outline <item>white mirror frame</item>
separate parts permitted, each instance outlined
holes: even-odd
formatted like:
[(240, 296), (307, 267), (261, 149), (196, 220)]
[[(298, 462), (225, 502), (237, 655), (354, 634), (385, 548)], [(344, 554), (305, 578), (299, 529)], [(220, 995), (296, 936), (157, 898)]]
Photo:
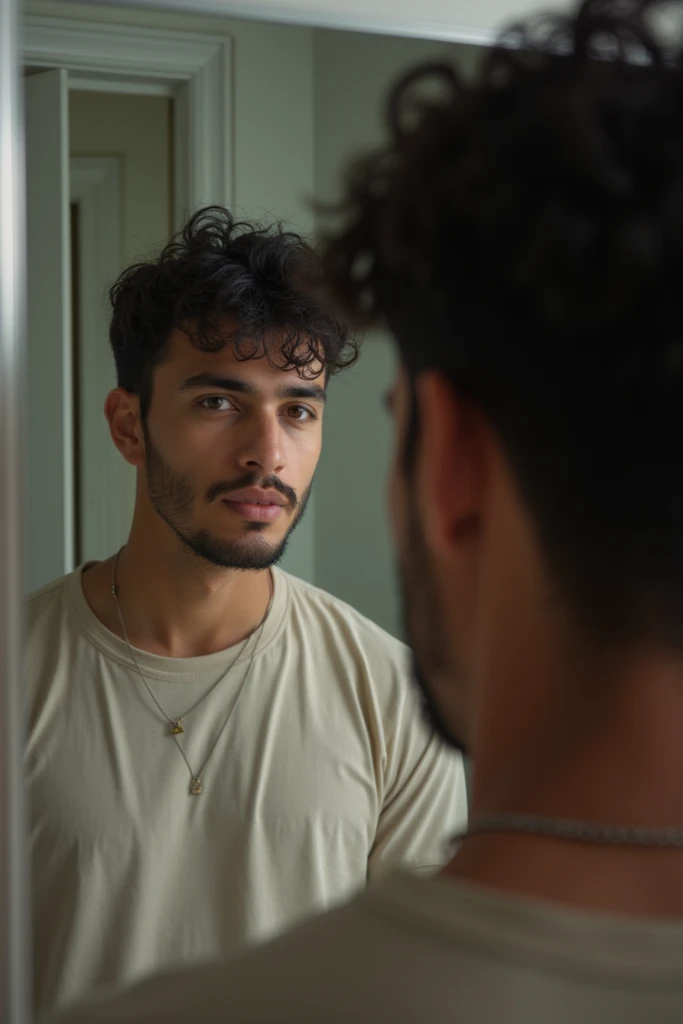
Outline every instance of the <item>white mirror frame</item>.
[(422, 0), (417, 4), (412, 0), (89, 0), (94, 3), (128, 7), (152, 8), (218, 16), (291, 23), (318, 27), (396, 35), (489, 46), (501, 29), (510, 23), (542, 9), (548, 11), (569, 9), (577, 0)]
[(23, 132), (18, 37), (18, 3), (14, 0), (0, 2), (0, 218), (0, 1020), (9, 1024), (28, 1024), (31, 1018), (29, 975), (30, 954), (28, 916), (23, 763), (24, 753), (21, 608), (20, 469), (21, 412), (23, 408), (23, 365), (25, 333), (25, 202)]

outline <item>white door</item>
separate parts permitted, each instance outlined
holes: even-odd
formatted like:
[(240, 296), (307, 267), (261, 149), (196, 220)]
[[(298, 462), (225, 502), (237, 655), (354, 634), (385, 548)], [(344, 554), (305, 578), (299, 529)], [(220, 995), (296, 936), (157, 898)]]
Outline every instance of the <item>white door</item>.
[(73, 569), (74, 552), (74, 472), (70, 242), (68, 99), (67, 70), (59, 69), (29, 75), (25, 80), (27, 207), (28, 334), (26, 436), (23, 453), (24, 471), (23, 567), (25, 592), (31, 591)]

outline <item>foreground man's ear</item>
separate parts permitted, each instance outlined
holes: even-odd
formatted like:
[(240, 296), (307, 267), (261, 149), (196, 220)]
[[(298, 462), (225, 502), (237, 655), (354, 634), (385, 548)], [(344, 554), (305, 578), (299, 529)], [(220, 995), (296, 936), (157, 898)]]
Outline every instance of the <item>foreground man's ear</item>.
[(415, 387), (419, 427), (415, 456), (416, 505), (419, 511), (425, 542), (435, 557), (439, 559), (452, 557), (463, 538), (463, 534), (477, 517), (480, 509), (485, 452), (483, 418), (470, 402), (462, 398), (444, 375), (434, 371), (425, 371), (416, 378)]

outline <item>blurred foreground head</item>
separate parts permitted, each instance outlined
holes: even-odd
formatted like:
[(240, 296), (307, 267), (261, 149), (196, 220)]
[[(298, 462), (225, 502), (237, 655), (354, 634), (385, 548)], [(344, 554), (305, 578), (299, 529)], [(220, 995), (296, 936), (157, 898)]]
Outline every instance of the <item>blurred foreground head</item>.
[(572, 16), (549, 16), (513, 30), (483, 60), (475, 78), (466, 79), (447, 63), (416, 68), (393, 89), (388, 106), (389, 142), (356, 163), (325, 247), (326, 277), (338, 302), (358, 323), (387, 326), (399, 346), (401, 369), (392, 400), (397, 424), (397, 452), (390, 496), (404, 585), (407, 625), (428, 707), (449, 740), (464, 745), (526, 727), (540, 707), (559, 709), (589, 662), (647, 652), (669, 658), (683, 657), (683, 66), (673, 22), (683, 5), (632, 0), (588, 0)]

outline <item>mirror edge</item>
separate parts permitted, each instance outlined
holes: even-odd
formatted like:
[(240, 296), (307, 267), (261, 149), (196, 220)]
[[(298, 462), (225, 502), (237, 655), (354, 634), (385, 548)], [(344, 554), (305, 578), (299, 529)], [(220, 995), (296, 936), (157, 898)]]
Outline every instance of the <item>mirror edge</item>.
[(26, 307), (25, 286), (25, 197), (18, 0), (4, 0), (0, 5), (0, 256), (0, 837), (0, 1019), (7, 1024), (28, 1024), (31, 1018), (29, 913), (24, 770), (24, 732), (22, 666), (23, 654), (20, 522), (22, 413), (23, 409)]

